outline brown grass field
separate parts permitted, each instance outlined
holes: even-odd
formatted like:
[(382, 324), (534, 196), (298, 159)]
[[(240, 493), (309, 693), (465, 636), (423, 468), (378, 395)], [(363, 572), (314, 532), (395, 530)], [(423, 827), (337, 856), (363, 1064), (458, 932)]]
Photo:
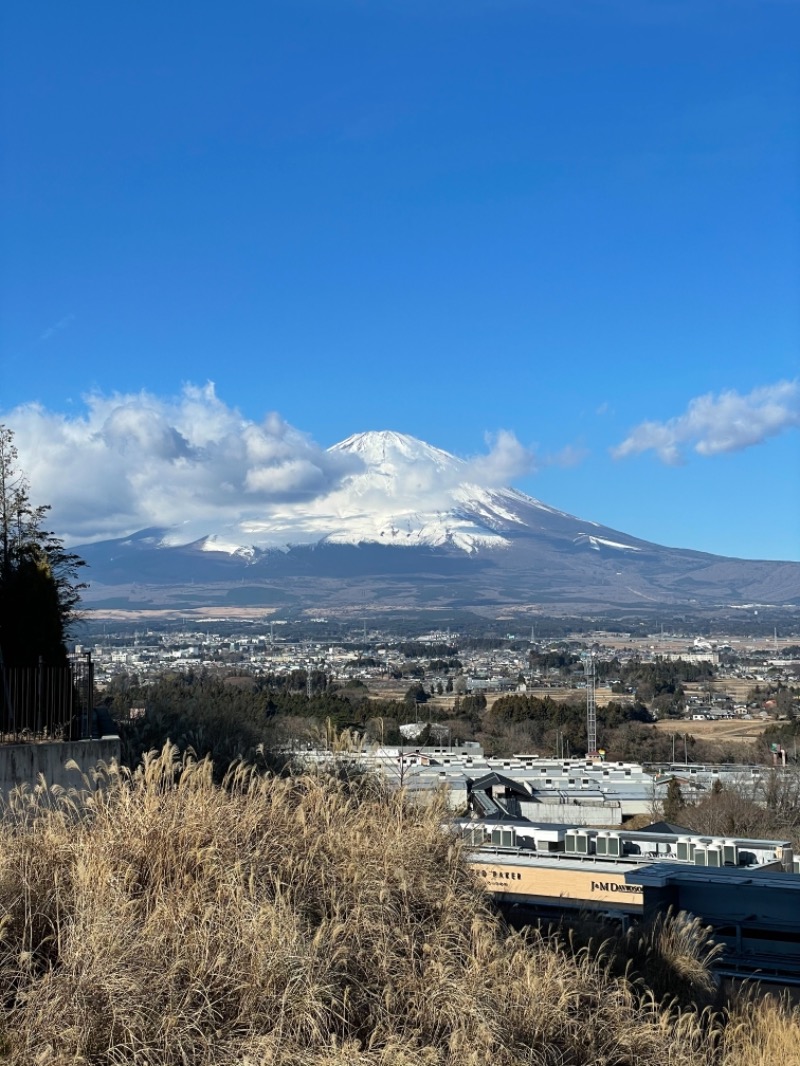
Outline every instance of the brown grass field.
[(681, 737), (687, 732), (699, 740), (722, 744), (736, 744), (749, 745), (762, 736), (767, 726), (772, 723), (759, 720), (725, 719), (714, 721), (698, 721), (683, 719), (671, 719), (658, 721), (655, 729), (668, 734), (675, 734)]
[(325, 775), (269, 779), (240, 766), (218, 787), (208, 762), (197, 764), (168, 746), (131, 776), (113, 767), (100, 775), (101, 790), (76, 796), (42, 787), (18, 795), (0, 823), (0, 1061), (9, 1066), (586, 1066), (798, 1066), (800, 1012), (769, 996), (720, 1002), (709, 971), (710, 946), (695, 920), (664, 918), (626, 944), (640, 969), (617, 967), (622, 941), (583, 946), (530, 931), (513, 934), (501, 923), (463, 859), (462, 844), (441, 829), (443, 806), (411, 806), (404, 796)]

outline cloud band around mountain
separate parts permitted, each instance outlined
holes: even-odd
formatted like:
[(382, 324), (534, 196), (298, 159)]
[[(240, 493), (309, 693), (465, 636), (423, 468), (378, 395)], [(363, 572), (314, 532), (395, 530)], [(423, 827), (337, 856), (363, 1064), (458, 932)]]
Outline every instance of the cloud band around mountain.
[[(171, 528), (174, 541), (186, 543), (223, 527), (231, 531), (287, 520), (294, 507), (324, 509), (351, 476), (364, 469), (360, 458), (337, 449), (326, 449), (273, 412), (256, 423), (219, 399), (212, 383), (201, 387), (188, 384), (177, 398), (165, 399), (144, 391), (136, 394), (89, 394), (81, 414), (53, 413), (36, 404), (21, 406), (0, 417), (14, 432), (21, 466), (30, 482), (35, 502), (52, 504), (51, 523), (68, 544), (123, 536), (150, 526)], [(463, 478), (488, 488), (500, 485), (533, 469), (534, 457), (509, 431), (487, 438), (489, 453), (466, 460)], [(430, 470), (429, 493), (447, 489)]]
[(675, 465), (683, 463), (687, 449), (705, 457), (735, 452), (757, 445), (788, 430), (800, 427), (800, 382), (793, 380), (760, 387), (744, 395), (730, 389), (717, 395), (709, 393), (691, 400), (685, 412), (664, 422), (646, 421), (635, 427), (625, 440), (610, 450), (616, 460), (653, 450), (664, 463)]
[(186, 386), (180, 396), (169, 401), (146, 393), (107, 396), (97, 393), (87, 396), (85, 413), (73, 416), (50, 412), (38, 405), (23, 405), (3, 417), (15, 434), (21, 462), (36, 500), (52, 504), (52, 522), (69, 542), (117, 536), (151, 525), (202, 529), (207, 522), (232, 521), (266, 505), (308, 499), (332, 490), (360, 465), (350, 456), (329, 452), (273, 413), (258, 424), (250, 421), (218, 398), (212, 383), (204, 387)]

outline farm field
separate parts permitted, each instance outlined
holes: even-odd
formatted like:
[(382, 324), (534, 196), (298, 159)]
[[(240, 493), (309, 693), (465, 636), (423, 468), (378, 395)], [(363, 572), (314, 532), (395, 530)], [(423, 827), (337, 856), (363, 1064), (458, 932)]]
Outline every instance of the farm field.
[(713, 721), (697, 721), (682, 719), (668, 719), (657, 722), (655, 729), (668, 734), (674, 733), (682, 735), (687, 732), (699, 740), (729, 744), (730, 743), (751, 744), (763, 734), (766, 726), (772, 722), (759, 720), (724, 719)]

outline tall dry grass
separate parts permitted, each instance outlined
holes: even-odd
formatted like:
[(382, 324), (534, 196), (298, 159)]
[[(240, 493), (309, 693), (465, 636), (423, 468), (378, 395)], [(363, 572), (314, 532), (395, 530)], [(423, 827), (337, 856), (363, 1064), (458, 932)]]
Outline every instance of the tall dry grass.
[(554, 939), (505, 932), (462, 860), (460, 845), (440, 829), (442, 809), (414, 807), (397, 795), (320, 777), (266, 779), (243, 767), (232, 771), (222, 789), (214, 784), (211, 764), (193, 762), (168, 746), (131, 776), (112, 766), (103, 773), (104, 788), (79, 798), (43, 788), (19, 795), (0, 830), (0, 1062), (24, 1066), (130, 1066), (289, 1066), (471, 1066), (569, 1066), (756, 1066), (797, 1061), (767, 1049), (797, 1052), (798, 1016), (773, 1003), (768, 1016), (749, 1003), (731, 1017), (664, 1006), (586, 950), (571, 954)]
[(583, 949), (605, 963), (610, 973), (625, 977), (644, 994), (648, 993), (660, 1001), (670, 1000), (678, 1008), (718, 1009), (725, 1000), (713, 967), (723, 948), (712, 939), (712, 930), (698, 918), (669, 908), (650, 919), (633, 925), (624, 934), (613, 924), (590, 913), (567, 919), (553, 926), (553, 931), (574, 955)]

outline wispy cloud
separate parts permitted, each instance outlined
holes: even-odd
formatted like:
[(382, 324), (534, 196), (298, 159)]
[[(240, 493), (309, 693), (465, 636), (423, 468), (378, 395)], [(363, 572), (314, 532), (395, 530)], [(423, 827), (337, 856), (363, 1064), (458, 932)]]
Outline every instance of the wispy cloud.
[(590, 454), (589, 449), (581, 445), (567, 445), (558, 451), (545, 456), (542, 461), (542, 466), (553, 466), (563, 468), (571, 468), (577, 466), (585, 460)]
[(39, 342), (45, 342), (51, 339), (60, 332), (69, 326), (72, 321), (74, 321), (76, 316), (71, 312), (43, 331), (39, 338)]
[(589, 450), (580, 444), (569, 444), (554, 452), (540, 452), (536, 446), (529, 447), (522, 444), (512, 431), (501, 430), (496, 433), (486, 433), (485, 438), (489, 453), (467, 460), (467, 479), (487, 488), (497, 488), (507, 486), (519, 478), (535, 474), (548, 467), (571, 468), (580, 464), (590, 455)]
[(754, 389), (745, 396), (731, 389), (716, 395), (710, 393), (691, 400), (685, 412), (664, 422), (646, 421), (635, 427), (625, 440), (611, 450), (613, 457), (619, 459), (653, 450), (663, 462), (674, 466), (683, 462), (687, 449), (705, 457), (739, 451), (759, 444), (788, 430), (800, 427), (800, 382), (793, 380), (780, 382)]
[(486, 488), (499, 487), (507, 485), (516, 478), (536, 472), (539, 465), (534, 450), (523, 445), (512, 431), (500, 430), (496, 434), (487, 433), (484, 438), (489, 449), (487, 454), (468, 459), (465, 480), (472, 481)]

